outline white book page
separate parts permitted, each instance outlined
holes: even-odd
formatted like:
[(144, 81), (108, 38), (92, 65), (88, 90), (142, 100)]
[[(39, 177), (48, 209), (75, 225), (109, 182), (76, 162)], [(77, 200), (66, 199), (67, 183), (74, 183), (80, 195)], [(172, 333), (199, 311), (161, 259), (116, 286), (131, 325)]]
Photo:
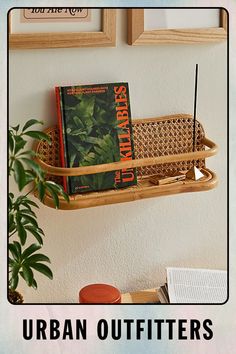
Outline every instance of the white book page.
[(173, 268), (169, 267), (171, 268), (167, 268), (167, 278), (168, 288), (170, 303), (222, 303), (226, 301), (227, 297), (227, 272), (219, 270), (198, 269), (186, 268)]

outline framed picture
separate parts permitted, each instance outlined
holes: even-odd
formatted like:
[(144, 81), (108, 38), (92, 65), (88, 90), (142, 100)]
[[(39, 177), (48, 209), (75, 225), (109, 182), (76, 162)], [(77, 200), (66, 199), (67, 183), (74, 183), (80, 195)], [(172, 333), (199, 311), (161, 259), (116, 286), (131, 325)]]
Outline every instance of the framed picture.
[(128, 45), (150, 45), (168, 43), (182, 44), (191, 43), (189, 44), (208, 42), (214, 42), (224, 40), (227, 38), (227, 12), (221, 8), (160, 8), (156, 9), (128, 9)]
[(116, 10), (112, 9), (74, 8), (14, 8), (10, 11), (8, 20), (9, 30), (9, 49), (25, 49), (48, 48), (61, 48), (84, 47), (107, 46), (116, 46)]

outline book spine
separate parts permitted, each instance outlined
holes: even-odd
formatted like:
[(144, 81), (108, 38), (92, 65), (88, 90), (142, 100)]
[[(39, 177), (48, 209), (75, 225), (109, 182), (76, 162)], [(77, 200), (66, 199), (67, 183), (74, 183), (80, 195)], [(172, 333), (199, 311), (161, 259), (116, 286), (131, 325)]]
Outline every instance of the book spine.
[[(66, 166), (65, 155), (65, 147), (63, 139), (63, 128), (64, 130), (63, 123), (63, 118), (62, 116), (63, 114), (61, 106), (61, 91), (59, 87), (55, 87), (56, 98), (57, 108), (57, 113), (59, 129), (60, 148), (60, 153), (61, 163), (62, 167), (68, 167)], [(69, 193), (68, 192), (67, 178), (64, 175), (63, 177), (63, 185), (65, 192)]]
[[(125, 161), (134, 159), (134, 149), (132, 135), (131, 115), (130, 106), (130, 102), (128, 84), (124, 83), (114, 86), (115, 99), (116, 111), (116, 116), (118, 127), (123, 130), (123, 133), (118, 134), (119, 147), (120, 155), (120, 161)], [(131, 185), (136, 184), (136, 169), (131, 168), (129, 169), (125, 169), (116, 172), (116, 177), (115, 181), (118, 188)]]

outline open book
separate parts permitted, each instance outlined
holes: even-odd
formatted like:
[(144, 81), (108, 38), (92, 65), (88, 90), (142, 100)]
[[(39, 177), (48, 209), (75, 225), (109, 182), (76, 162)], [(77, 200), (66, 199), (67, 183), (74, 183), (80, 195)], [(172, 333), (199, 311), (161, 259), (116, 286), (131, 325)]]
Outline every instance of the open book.
[(227, 272), (220, 270), (199, 269), (187, 268), (167, 268), (167, 283), (164, 288), (168, 291), (168, 298), (165, 293), (163, 297), (163, 287), (159, 288), (160, 296), (160, 300), (164, 302), (177, 303), (222, 303), (226, 301), (227, 297)]

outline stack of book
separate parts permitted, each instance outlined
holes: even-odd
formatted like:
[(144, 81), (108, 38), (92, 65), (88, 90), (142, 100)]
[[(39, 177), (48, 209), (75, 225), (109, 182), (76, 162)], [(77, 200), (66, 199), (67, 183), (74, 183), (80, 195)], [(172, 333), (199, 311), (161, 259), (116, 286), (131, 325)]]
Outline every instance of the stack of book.
[(158, 290), (158, 297), (161, 303), (170, 303), (169, 295), (168, 290), (168, 286), (166, 282), (165, 284), (159, 287)]
[(187, 268), (170, 268), (165, 269), (167, 270), (167, 283), (157, 289), (159, 299), (161, 303), (215, 303), (213, 304), (224, 303), (227, 299), (227, 272), (222, 270), (199, 269)]

